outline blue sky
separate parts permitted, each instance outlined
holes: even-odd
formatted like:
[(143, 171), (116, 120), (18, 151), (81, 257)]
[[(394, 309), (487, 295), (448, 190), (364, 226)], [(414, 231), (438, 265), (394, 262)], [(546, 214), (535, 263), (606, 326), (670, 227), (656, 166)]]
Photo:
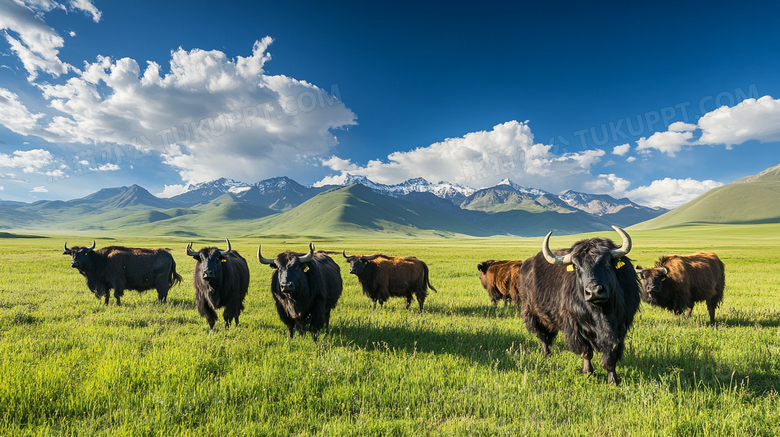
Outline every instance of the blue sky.
[(0, 200), (76, 199), (102, 188), (136, 183), (159, 195), (172, 196), (190, 184), (226, 177), (250, 183), (284, 174), (304, 184), (338, 183), (348, 173), (364, 175), (378, 182), (394, 184), (415, 176), (484, 188), (508, 177), (519, 184), (559, 192), (566, 189), (628, 197), (643, 204), (675, 207), (710, 189), (780, 163), (780, 61), (778, 57), (780, 5), (769, 2), (710, 2), (588, 5), (572, 2), (462, 2), (420, 4), (416, 2), (118, 2), (79, 0), (0, 0)]

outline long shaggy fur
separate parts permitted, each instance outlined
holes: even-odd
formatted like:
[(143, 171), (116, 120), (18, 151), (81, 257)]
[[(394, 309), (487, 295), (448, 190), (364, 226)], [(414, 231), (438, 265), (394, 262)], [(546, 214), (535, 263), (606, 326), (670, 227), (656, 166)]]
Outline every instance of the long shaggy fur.
[[(199, 314), (205, 318), (212, 330), (218, 318), (215, 309), (224, 308), (223, 317), (227, 329), (234, 320), (236, 328), (239, 324), (239, 317), (244, 308), (243, 302), (248, 292), (250, 276), (246, 260), (237, 251), (229, 251), (222, 262), (220, 255), (220, 249), (213, 247), (200, 249), (193, 275), (193, 283), (195, 290), (195, 301)], [(210, 283), (203, 278), (204, 272), (210, 266), (216, 279)]]
[(79, 261), (78, 271), (86, 278), (88, 287), (93, 292), (97, 298), (105, 297), (105, 304), (108, 305), (110, 297), (110, 290), (113, 289), (117, 304), (120, 305), (125, 290), (135, 290), (140, 292), (156, 288), (159, 302), (165, 302), (171, 287), (181, 282), (182, 278), (176, 271), (176, 264), (171, 254), (165, 249), (132, 248), (121, 246), (110, 246), (91, 251), (84, 247), (75, 246), (68, 249), (72, 258), (72, 263)]
[[(717, 308), (722, 302), (725, 285), (725, 266), (714, 252), (699, 252), (691, 255), (669, 255), (661, 257), (655, 264), (654, 268), (641, 270), (640, 276), (642, 281), (642, 300), (652, 305), (667, 309), (679, 314), (687, 310), (687, 316), (691, 315), (695, 302), (706, 301), (711, 324), (715, 323), (714, 315)], [(665, 276), (662, 272), (662, 267), (667, 269), (668, 273)]]
[(522, 261), (489, 260), (478, 264), (477, 267), (480, 272), (480, 280), (483, 287), (487, 292), (492, 304), (496, 306), (498, 301), (503, 301), (505, 305), (511, 300), (514, 303), (519, 305), (520, 301), (517, 289), (520, 276), (519, 273)]
[[(394, 257), (381, 254), (368, 255), (352, 255), (347, 260), (350, 265), (350, 273), (355, 274), (364, 294), (372, 300), (375, 310), (377, 301), (381, 306), (391, 297), (401, 297), (407, 300), (406, 309), (410, 307), (413, 296), (417, 299), (420, 312), (423, 312), (424, 302), (427, 296), (427, 289), (438, 291), (430, 284), (428, 267), (424, 262), (413, 256), (405, 257)], [(363, 258), (373, 258), (368, 260)]]
[[(600, 238), (578, 241), (570, 250), (557, 251), (556, 255), (573, 254), (573, 259), (578, 260), (579, 268), (569, 272), (567, 266), (549, 264), (541, 252), (523, 262), (520, 271), (519, 292), (522, 303), (522, 314), (527, 328), (539, 338), (544, 353), (549, 355), (549, 347), (558, 332), (563, 332), (568, 348), (585, 359), (583, 372), (592, 373), (590, 359), (594, 351), (603, 353), (601, 364), (607, 371), (611, 383), (619, 384), (615, 369), (616, 363), (622, 358), (625, 337), (632, 324), (641, 301), (638, 281), (631, 260), (626, 257), (612, 259), (609, 251), (618, 248), (611, 240)], [(587, 302), (584, 296), (584, 287), (579, 276), (590, 272), (609, 292), (609, 300), (599, 305)], [(621, 260), (622, 266), (617, 268)]]
[[(339, 266), (323, 251), (315, 251), (311, 261), (301, 265), (296, 259), (306, 254), (297, 252), (286, 251), (278, 255), (271, 267), (276, 268), (271, 281), (271, 289), (280, 319), (287, 326), (289, 337), (293, 337), (295, 329), (310, 330), (316, 342), (320, 330), (324, 327), (329, 327), (330, 313), (336, 306), (342, 292), (343, 286)], [(282, 269), (288, 270), (285, 274), (298, 277), (294, 293), (286, 293), (282, 291), (279, 281), (279, 276)], [(289, 269), (299, 269), (297, 276)]]

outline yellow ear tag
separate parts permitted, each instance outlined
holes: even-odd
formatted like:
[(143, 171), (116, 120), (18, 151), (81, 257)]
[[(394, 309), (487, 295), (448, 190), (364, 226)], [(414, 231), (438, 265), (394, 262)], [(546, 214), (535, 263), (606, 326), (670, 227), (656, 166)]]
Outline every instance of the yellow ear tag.
[(573, 272), (575, 269), (573, 265), (569, 264), (568, 266), (567, 264), (567, 272)]
[(666, 279), (666, 277), (662, 277), (661, 281), (665, 281)]
[(222, 259), (221, 262), (223, 262), (223, 263), (227, 261), (226, 259)]
[(625, 265), (624, 260), (623, 262), (622, 257), (617, 263), (615, 267), (617, 269), (619, 269)]
[(304, 272), (308, 272), (310, 268), (308, 267), (310, 266), (304, 266), (306, 267), (303, 269)]

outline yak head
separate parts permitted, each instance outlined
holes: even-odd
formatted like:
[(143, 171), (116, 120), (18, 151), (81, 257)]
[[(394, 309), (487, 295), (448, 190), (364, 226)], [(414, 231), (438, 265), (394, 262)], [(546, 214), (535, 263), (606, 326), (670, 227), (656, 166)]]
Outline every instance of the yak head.
[(490, 266), (494, 264), (502, 262), (502, 261), (491, 260), (487, 260), (477, 264), (477, 268), (480, 273), (480, 280), (483, 288), (487, 289), (488, 285), (487, 278), (487, 273)]
[(219, 286), (222, 282), (224, 269), (222, 264), (227, 262), (227, 256), (232, 251), (229, 239), (226, 238), (227, 246), (227, 250), (221, 250), (216, 247), (209, 247), (196, 251), (192, 251), (192, 243), (189, 243), (186, 250), (188, 256), (194, 258), (197, 262), (194, 272), (194, 281), (207, 285), (207, 290), (206, 297), (215, 309), (219, 306)]
[(347, 256), (343, 249), (342, 254), (346, 261), (346, 262), (350, 264), (350, 268), (349, 273), (357, 276), (362, 277), (367, 271), (367, 267), (370, 262), (380, 256), (382, 256), (379, 254), (363, 256), (365, 255), (355, 255)]
[(314, 255), (314, 245), (310, 243), (309, 248), (309, 252), (305, 254), (288, 251), (278, 254), (276, 258), (270, 259), (262, 257), (261, 252), (261, 247), (258, 245), (258, 261), (271, 267), (276, 270), (280, 291), (291, 298), (307, 296), (309, 293), (309, 285), (307, 277), (307, 273), (312, 267), (310, 265)]
[[(623, 244), (619, 249), (610, 239), (596, 238), (579, 241), (564, 255), (554, 255), (549, 247), (549, 241), (552, 231), (547, 234), (542, 245), (542, 254), (549, 263), (557, 265), (568, 265), (567, 270), (576, 274), (577, 292), (582, 293), (584, 301), (598, 305), (605, 305), (615, 293), (619, 292), (620, 287), (616, 270), (624, 266), (625, 262), (621, 258), (630, 252), (632, 244), (630, 236), (623, 230), (616, 226), (611, 226), (622, 236)], [(632, 268), (629, 264), (628, 268)]]
[(669, 272), (667, 268), (663, 266), (659, 266), (649, 269), (644, 269), (637, 265), (636, 271), (641, 280), (642, 299), (646, 302), (650, 303), (657, 302), (662, 298), (663, 292), (663, 283), (667, 278)]
[(95, 247), (95, 242), (94, 239), (91, 247), (83, 247), (75, 246), (71, 248), (67, 248), (67, 242), (64, 243), (63, 255), (71, 255), (71, 267), (77, 269), (82, 273), (90, 268), (92, 263), (91, 260), (91, 256)]

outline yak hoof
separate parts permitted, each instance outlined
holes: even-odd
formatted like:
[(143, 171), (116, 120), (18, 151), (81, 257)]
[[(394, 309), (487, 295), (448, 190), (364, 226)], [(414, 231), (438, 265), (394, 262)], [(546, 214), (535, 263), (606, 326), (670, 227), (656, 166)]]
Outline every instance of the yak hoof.
[(620, 384), (620, 380), (617, 375), (615, 371), (610, 371), (612, 372), (608, 372), (608, 383), (615, 386), (619, 386)]

